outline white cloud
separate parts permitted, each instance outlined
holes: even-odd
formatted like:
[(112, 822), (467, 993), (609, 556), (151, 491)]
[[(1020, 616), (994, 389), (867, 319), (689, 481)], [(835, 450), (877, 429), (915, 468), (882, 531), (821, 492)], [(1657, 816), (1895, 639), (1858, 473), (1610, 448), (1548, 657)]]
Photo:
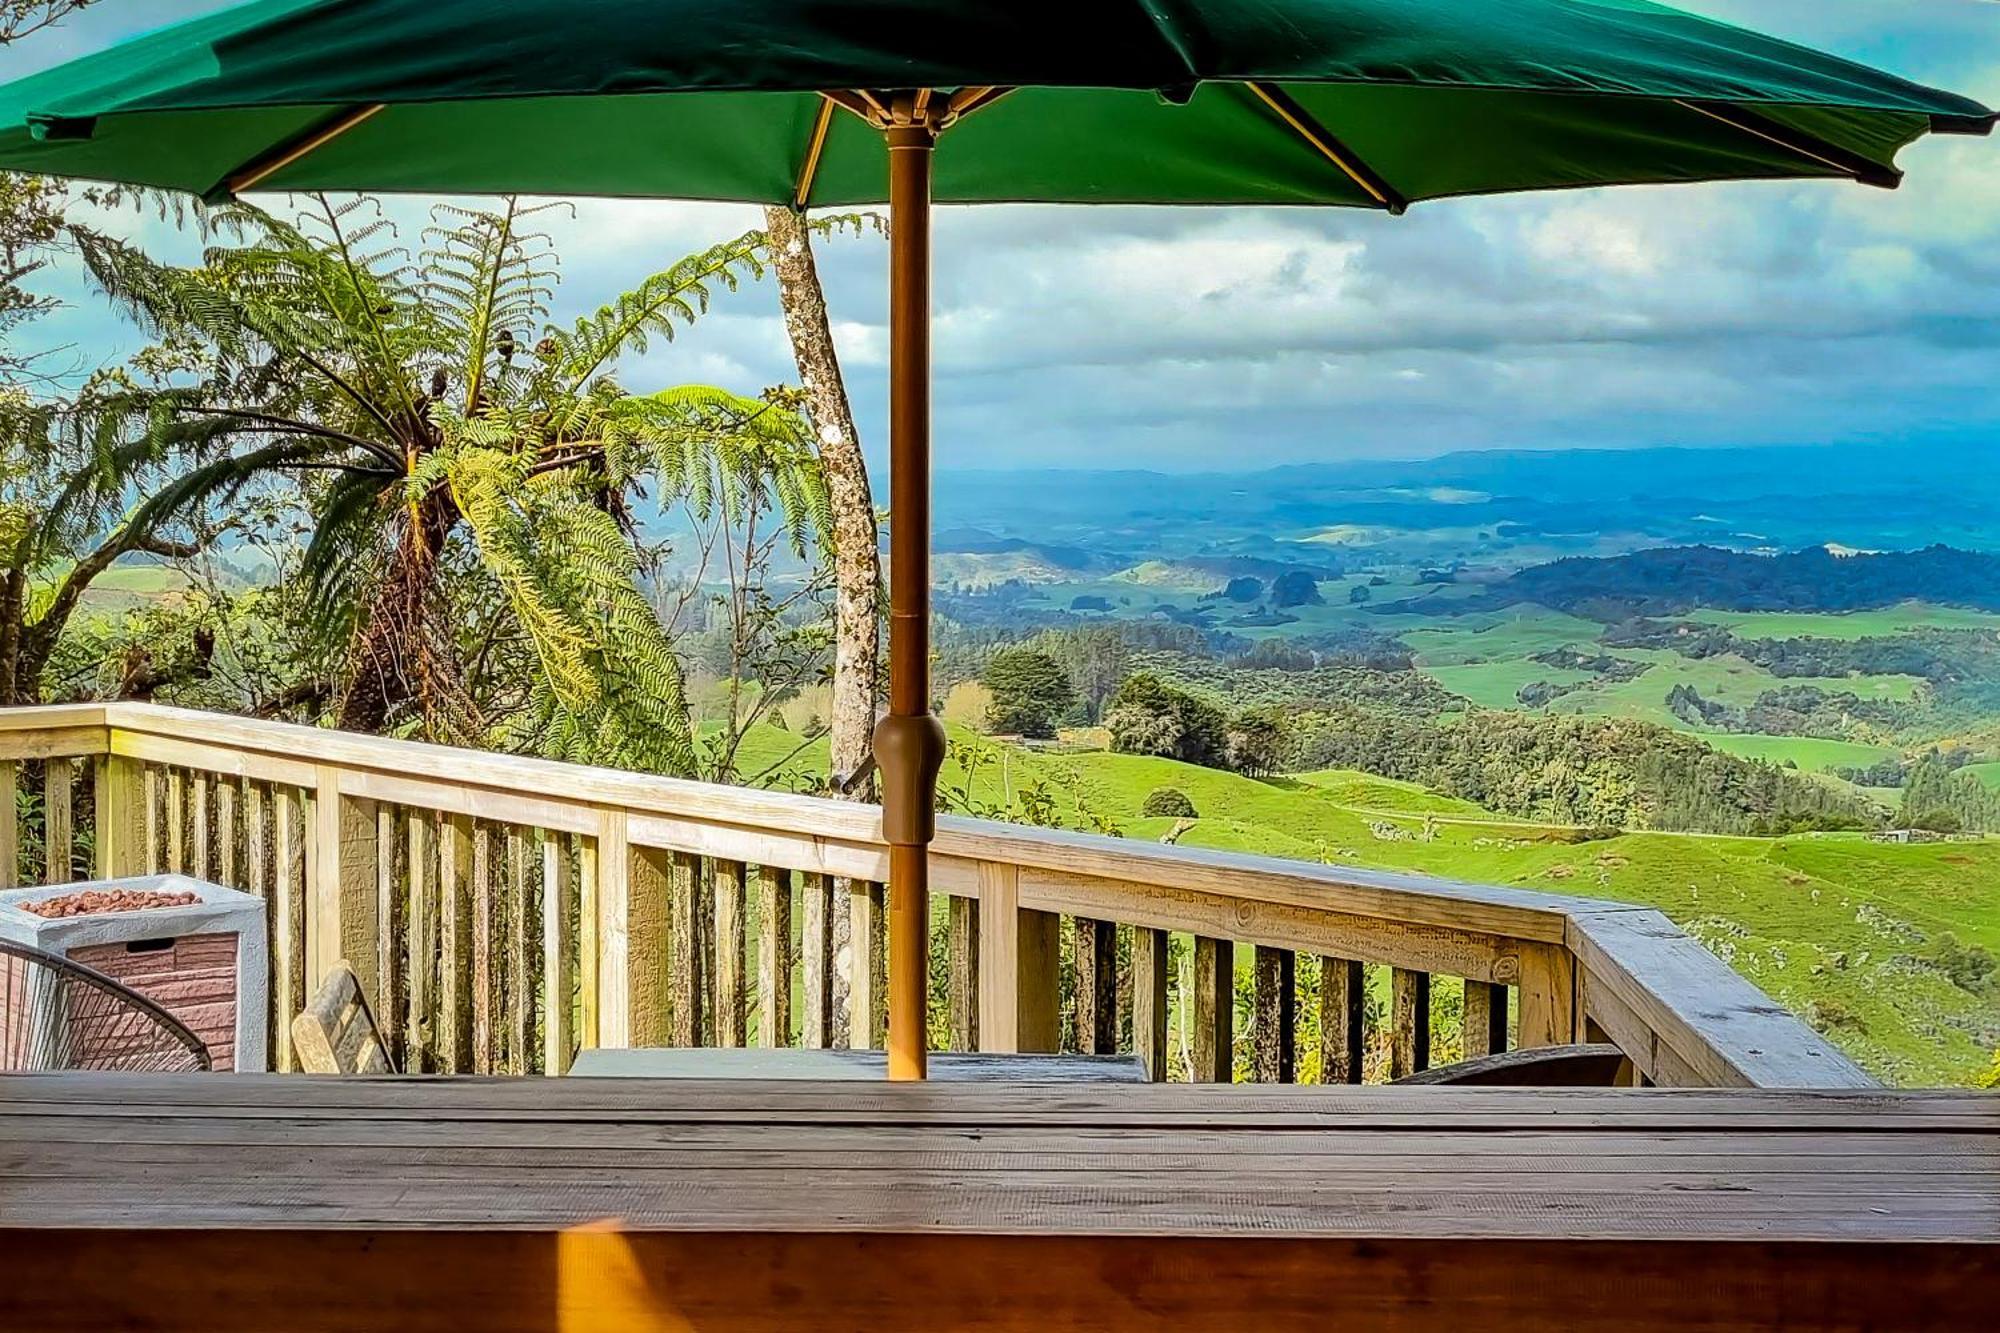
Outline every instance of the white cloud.
[[(1907, 152), (1908, 182), (1895, 194), (1832, 183), (1666, 187), (1428, 204), (1399, 220), (1364, 212), (1017, 207), (943, 210), (936, 233), (936, 410), (945, 462), (1144, 463), (1177, 467), (1471, 447), (1892, 437), (1903, 429), (2000, 430), (2000, 248), (2000, 142), (1934, 138)], [(1695, 8), (1812, 41), (2000, 101), (2000, 26), (1991, 7), (1964, 0), (1910, 0), (1897, 6), (1825, 5), (1823, 0), (1696, 0)], [(676, 258), (759, 223), (752, 207), (584, 200), (543, 218), (565, 258), (559, 316), (571, 318)], [(794, 375), (770, 283), (719, 296), (699, 326), (620, 368), (634, 387), (705, 378), (751, 392)], [(824, 242), (818, 255), (864, 435), (873, 452), (883, 447), (886, 351), (885, 244), (873, 233)], [(56, 336), (117, 354), (132, 344), (66, 279), (78, 307), (46, 326)], [(191, 255), (192, 244), (128, 216), (149, 247)], [(391, 205), (412, 246), (425, 211), (420, 201)]]

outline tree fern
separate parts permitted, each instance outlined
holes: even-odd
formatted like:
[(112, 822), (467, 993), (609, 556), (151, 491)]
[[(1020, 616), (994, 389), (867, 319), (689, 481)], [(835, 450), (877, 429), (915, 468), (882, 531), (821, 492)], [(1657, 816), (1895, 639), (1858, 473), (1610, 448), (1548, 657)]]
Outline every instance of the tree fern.
[(77, 413), (66, 442), (94, 480), (67, 501), (79, 519), (103, 519), (125, 476), (172, 461), (199, 481), (176, 495), (183, 504), (281, 478), (310, 499), (316, 527), (301, 563), (302, 586), (328, 636), (351, 635), (350, 679), (338, 695), (342, 724), (367, 728), (419, 725), (448, 740), (480, 725), (481, 709), (462, 696), (468, 655), (441, 585), (470, 549), (534, 664), (524, 717), (507, 739), (562, 756), (688, 774), (698, 766), (679, 660), (642, 584), (638, 550), (620, 522), (640, 492), (706, 516), (778, 510), (793, 548), (803, 553), (828, 530), (828, 503), (809, 430), (784, 396), (750, 397), (702, 384), (631, 395), (613, 377), (619, 359), (673, 338), (721, 293), (763, 273), (764, 234), (755, 231), (681, 260), (564, 328), (549, 321), (560, 276), (550, 240), (533, 228), (544, 207), (438, 208), (413, 257), (374, 201), (315, 197), (295, 221), (236, 204), (210, 214), (217, 242), (196, 266), (167, 266), (109, 237), (84, 236), (78, 248), (101, 290), (160, 343)]

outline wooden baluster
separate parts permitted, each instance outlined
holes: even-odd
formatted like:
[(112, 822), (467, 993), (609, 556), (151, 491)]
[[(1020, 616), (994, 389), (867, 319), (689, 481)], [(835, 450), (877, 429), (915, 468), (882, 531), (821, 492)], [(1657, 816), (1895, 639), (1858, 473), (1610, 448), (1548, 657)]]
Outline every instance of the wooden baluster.
[(758, 1043), (765, 1048), (781, 1048), (790, 1045), (791, 1017), (791, 872), (779, 867), (759, 866), (756, 879), (759, 909), (758, 932)]
[(1267, 1083), (1292, 1083), (1295, 1079), (1296, 992), (1295, 975), (1295, 955), (1289, 951), (1258, 945), (1255, 951), (1255, 1025), (1253, 1035), (1253, 1052), (1256, 1081)]
[[(156, 765), (146, 764), (142, 784), (144, 854), (143, 863), (145, 875), (156, 875), (162, 873), (165, 867), (165, 841), (163, 809), (165, 801), (165, 780), (161, 771)], [(288, 1042), (279, 1041), (278, 1034), (273, 1034), (274, 1043), (288, 1046)]]
[(808, 871), (800, 879), (802, 992), (801, 999), (801, 1046), (810, 1049), (824, 1049), (834, 1045), (832, 986), (836, 965), (833, 950), (834, 889), (830, 876)]
[(278, 1051), (278, 1072), (296, 1072), (298, 1066), (290, 1035), (292, 1021), (306, 1001), (305, 883), (306, 871), (302, 801), (298, 789), (282, 785), (273, 792), (273, 909), (272, 920), (274, 969), (272, 1046)]
[(383, 802), (375, 809), (376, 891), (376, 922), (377, 1028), (393, 1066), (401, 1071), (410, 1068), (407, 1047), (407, 970), (403, 961), (409, 954), (407, 899), (404, 890), (408, 841), (399, 836), (399, 808)]
[(510, 825), (507, 832), (506, 899), (505, 919), (507, 943), (505, 978), (506, 1014), (506, 1071), (519, 1076), (529, 1072), (533, 1025), (535, 985), (530, 940), (531, 897), (529, 891), (531, 863), (528, 833), (523, 827)]
[(497, 1042), (495, 1022), (497, 980), (496, 955), (497, 941), (496, 920), (497, 903), (494, 830), (483, 824), (475, 825), (472, 847), (471, 986), (472, 1072), (479, 1074), (495, 1073), (494, 1053)]
[(614, 874), (603, 869), (607, 848), (615, 845), (621, 864), (630, 866), (629, 850), (625, 847), (625, 814), (601, 809), (597, 813), (597, 837), (580, 837), (576, 844), (577, 925), (574, 946), (576, 961), (577, 1017), (575, 1045), (578, 1050), (595, 1049), (600, 1045), (600, 1024), (604, 988), (602, 982), (601, 953), (607, 918), (602, 902), (616, 886), (610, 882)]
[(1464, 1055), (1469, 1059), (1505, 1052), (1508, 1048), (1508, 986), (1467, 979), (1464, 984), (1463, 1029)]
[(0, 759), (0, 890), (11, 889), (19, 884), (19, 860), (20, 844), (18, 818), (18, 761)]
[(976, 899), (953, 895), (947, 898), (947, 1015), (952, 1050), (976, 1052), (979, 1048), (979, 905)]
[(409, 884), (407, 979), (407, 1010), (403, 1070), (408, 1073), (434, 1072), (438, 1069), (436, 987), (440, 921), (438, 840), (436, 818), (429, 810), (412, 810), (407, 813), (405, 862)]
[(211, 775), (202, 771), (190, 771), (189, 778), (190, 833), (189, 840), (189, 873), (198, 879), (208, 880), (211, 874), (210, 809)]
[(475, 849), (474, 824), (468, 815), (446, 814), (439, 829), (438, 880), (440, 946), (438, 1005), (433, 1037), (438, 1072), (453, 1074), (472, 1072), (474, 1057), (473, 1030), (472, 909)]
[(884, 885), (872, 882), (854, 881), (848, 893), (851, 925), (849, 983), (849, 1044), (852, 1049), (880, 1049), (886, 1042), (886, 918)]
[(1194, 945), (1194, 990), (1193, 1035), (1190, 1054), (1195, 1082), (1233, 1082), (1234, 1073), (1233, 1036), (1234, 983), (1234, 944), (1230, 941), (1196, 935)]
[(1331, 957), (1320, 958), (1320, 1004), (1322, 1083), (1358, 1085), (1363, 1081), (1365, 1050), (1366, 972), (1362, 962)]
[(165, 864), (167, 872), (177, 874), (186, 873), (186, 833), (187, 825), (186, 774), (180, 768), (172, 768), (167, 771), (165, 795), (166, 806), (165, 815), (166, 835)]
[(571, 918), (577, 912), (576, 895), (577, 879), (563, 834), (543, 829), (540, 834), (542, 869), (542, 979), (543, 1046), (541, 1072), (547, 1075), (564, 1075), (570, 1066), (575, 1042), (573, 1027), (573, 994), (576, 984)]
[[(215, 791), (215, 805), (216, 875), (218, 882), (230, 887), (241, 888), (239, 844), (239, 808), (241, 793), (241, 779), (227, 777), (217, 780)], [(100, 830), (103, 823), (100, 817)]]
[(74, 834), (73, 788), (74, 764), (70, 758), (50, 758), (44, 762), (44, 845), (45, 849), (44, 884), (51, 885), (68, 883), (73, 880)]
[(745, 949), (745, 868), (742, 862), (718, 859), (713, 862), (713, 1001), (715, 1045), (732, 1049), (745, 1045), (746, 1029), (744, 971)]
[(1075, 1006), (1074, 1043), (1078, 1052), (1088, 1054), (1115, 1054), (1118, 1037), (1116, 970), (1116, 928), (1114, 923), (1078, 917), (1072, 921), (1072, 950), (1075, 973), (1074, 1002)]
[(1168, 1020), (1169, 1015), (1168, 992), (1170, 937), (1166, 930), (1137, 927), (1133, 931), (1131, 955), (1133, 1031), (1134, 1049), (1154, 1082), (1166, 1081), (1167, 1075)]
[[(287, 1036), (276, 1028), (276, 998), (281, 974), (272, 887), (270, 817), (272, 803), (270, 790), (262, 783), (249, 783), (245, 793), (245, 891), (263, 902), (267, 950), (266, 974), (264, 980), (267, 1033), (267, 1069), (279, 1070), (281, 1057), (291, 1048)], [(143, 801), (145, 786), (142, 772), (134, 779), (135, 799)], [(127, 855), (139, 854), (141, 842), (150, 847), (150, 840), (138, 833)], [(143, 828), (143, 811), (133, 810)]]
[(668, 855), (668, 986), (670, 1010), (668, 1045), (680, 1047), (700, 1047), (703, 1038), (701, 944), (703, 933), (699, 922), (701, 864), (697, 856), (676, 852)]
[(1398, 1079), (1428, 1069), (1430, 1062), (1430, 978), (1428, 973), (1397, 968), (1392, 970), (1392, 1034), (1390, 1079)]
[(270, 923), (270, 851), (269, 822), (270, 798), (268, 789), (261, 782), (247, 785), (245, 796), (245, 890), (266, 902), (267, 932), (273, 929)]

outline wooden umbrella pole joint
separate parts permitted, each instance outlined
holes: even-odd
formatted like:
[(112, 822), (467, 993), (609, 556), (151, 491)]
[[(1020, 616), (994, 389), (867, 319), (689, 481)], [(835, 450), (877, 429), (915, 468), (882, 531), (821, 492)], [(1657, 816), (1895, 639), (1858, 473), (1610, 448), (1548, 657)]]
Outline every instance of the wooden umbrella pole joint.
[(924, 1079), (927, 1065), (928, 845), (933, 838), (936, 783), (945, 748), (944, 729), (930, 711), (929, 635), (930, 439), (930, 231), (932, 158), (939, 120), (928, 98), (895, 98), (886, 128), (890, 178), (890, 380), (891, 384), (890, 655), (889, 710), (874, 734), (877, 765), (882, 778), (884, 835), (890, 847), (888, 1071), (892, 1080)]

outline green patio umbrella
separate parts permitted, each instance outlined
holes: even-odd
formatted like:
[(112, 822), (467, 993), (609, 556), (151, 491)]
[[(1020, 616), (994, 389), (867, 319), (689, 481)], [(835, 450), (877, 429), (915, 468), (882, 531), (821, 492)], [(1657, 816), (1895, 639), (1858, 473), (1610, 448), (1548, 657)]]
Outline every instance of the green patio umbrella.
[(876, 737), (891, 862), (891, 1076), (924, 1075), (926, 855), (943, 734), (928, 710), (929, 208), (932, 200), (1337, 205), (1401, 212), (1416, 200), (1517, 190), (1721, 179), (1825, 177), (1893, 187), (1897, 151), (1927, 131), (1988, 133), (1996, 116), (1977, 103), (1800, 47), (1641, 0), (258, 0), (0, 88), (0, 168), (173, 187), (213, 197), (261, 189), (548, 193), (835, 205), (888, 201), (891, 209), (891, 708)]

